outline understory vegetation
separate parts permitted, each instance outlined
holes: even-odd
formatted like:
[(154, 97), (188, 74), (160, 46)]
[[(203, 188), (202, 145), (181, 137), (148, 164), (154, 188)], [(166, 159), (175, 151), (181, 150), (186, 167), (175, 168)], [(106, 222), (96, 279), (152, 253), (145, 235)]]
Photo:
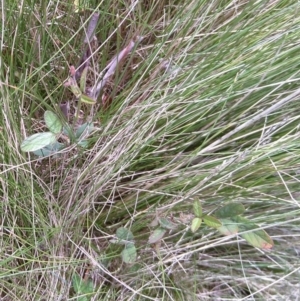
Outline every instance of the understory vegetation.
[(300, 294), (299, 234), (300, 218), (300, 193), (299, 184), (300, 162), (299, 130), (300, 68), (300, 4), (296, 1), (274, 0), (197, 0), (185, 1), (127, 0), (97, 1), (93, 0), (55, 1), (3, 0), (1, 4), (0, 25), (0, 252), (0, 299), (4, 301), (29, 300), (144, 300), (296, 300)]

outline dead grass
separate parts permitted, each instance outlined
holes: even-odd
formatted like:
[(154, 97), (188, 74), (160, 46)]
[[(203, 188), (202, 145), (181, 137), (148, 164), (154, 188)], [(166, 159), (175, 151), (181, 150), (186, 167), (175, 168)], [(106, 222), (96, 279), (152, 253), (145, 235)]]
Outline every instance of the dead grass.
[[(1, 29), (0, 85), (1, 104), (0, 121), (0, 137), (4, 142), (0, 148), (0, 262), (0, 300), (212, 300), (296, 300), (292, 292), (299, 291), (298, 239), (299, 217), (299, 188), (298, 109), (297, 100), (299, 64), (298, 50), (299, 4), (283, 1), (194, 1), (190, 2), (148, 1), (113, 1), (87, 5), (80, 13), (75, 12), (73, 4), (61, 1), (37, 4), (2, 2), (1, 22), (7, 25)], [(77, 68), (83, 51), (84, 30), (93, 11), (100, 11), (100, 19), (91, 47), (92, 59), (87, 83), (89, 88), (95, 85), (96, 77), (121, 50), (137, 35), (144, 37), (107, 83), (95, 106), (81, 105), (83, 118), (93, 122), (98, 129), (88, 138), (90, 147), (83, 149), (71, 144), (56, 157), (39, 158), (20, 152), (19, 145), (25, 136), (45, 130), (42, 118), (45, 109), (59, 113), (59, 103), (69, 101), (73, 120), (79, 103), (63, 85), (72, 65)], [(189, 229), (193, 216), (192, 202), (195, 197), (200, 199), (205, 213), (209, 214), (228, 201), (242, 203), (246, 208), (246, 217), (257, 223), (271, 235), (276, 244), (271, 252), (250, 247), (240, 236), (222, 237), (218, 232), (204, 226), (194, 235)], [(138, 252), (136, 264), (125, 264), (121, 258), (122, 247), (110, 242), (121, 225), (133, 231)], [(154, 228), (150, 224), (157, 216), (170, 218), (178, 227), (169, 231), (159, 243), (149, 246), (148, 239)], [(93, 287), (93, 294), (80, 297), (74, 284), (75, 275)]]

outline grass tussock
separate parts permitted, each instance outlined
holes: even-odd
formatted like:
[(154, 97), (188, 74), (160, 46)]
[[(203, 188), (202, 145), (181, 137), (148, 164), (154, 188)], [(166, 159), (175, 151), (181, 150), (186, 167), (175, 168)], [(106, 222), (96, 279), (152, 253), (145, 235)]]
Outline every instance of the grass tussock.
[[(13, 1), (1, 2), (0, 65), (0, 167), (0, 299), (5, 301), (18, 300), (296, 300), (299, 294), (299, 165), (300, 161), (299, 140), (299, 47), (300, 5), (295, 1), (106, 1), (49, 1)], [(82, 105), (80, 109), (84, 119), (94, 123), (96, 129), (88, 138), (88, 148), (82, 148), (71, 144), (57, 155), (41, 158), (20, 151), (20, 143), (30, 134), (46, 131), (42, 115), (46, 109), (61, 115), (58, 104), (69, 101), (73, 112), (79, 111), (77, 101), (63, 84), (72, 65), (77, 66), (82, 54), (82, 44), (89, 19), (95, 11), (101, 13), (91, 49), (92, 57), (87, 84), (91, 86), (113, 57), (118, 53), (137, 35), (143, 38), (107, 83), (95, 106)], [(244, 216), (264, 229), (275, 242), (271, 250), (253, 248), (239, 235), (223, 236), (215, 230), (204, 225), (194, 234), (189, 230), (193, 216), (193, 199), (200, 199), (205, 214), (211, 214), (221, 206), (231, 202), (243, 204), (246, 209)], [(121, 253), (124, 247), (110, 242), (119, 227), (127, 227), (133, 234), (138, 256), (134, 264), (122, 263)], [(165, 216), (177, 226), (155, 244), (146, 243), (154, 229), (153, 220)]]

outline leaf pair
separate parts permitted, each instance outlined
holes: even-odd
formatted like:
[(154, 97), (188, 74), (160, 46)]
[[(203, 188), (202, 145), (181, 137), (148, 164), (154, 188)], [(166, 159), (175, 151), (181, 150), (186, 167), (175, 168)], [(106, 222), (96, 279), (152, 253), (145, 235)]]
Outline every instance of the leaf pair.
[(274, 244), (272, 238), (264, 230), (259, 228), (259, 226), (253, 223), (247, 219), (240, 216), (236, 216), (229, 219), (220, 219), (223, 225), (217, 230), (224, 235), (231, 235), (236, 234), (240, 232), (240, 236), (244, 238), (248, 243), (254, 247), (265, 249), (271, 249)]
[(264, 249), (268, 249), (272, 248), (274, 244), (271, 238), (264, 230), (260, 229), (258, 225), (255, 224), (240, 215), (244, 213), (245, 209), (243, 205), (239, 203), (229, 203), (215, 211), (215, 217), (210, 215), (203, 215), (202, 210), (201, 204), (199, 200), (195, 200), (193, 204), (193, 208), (195, 216), (196, 217), (192, 220), (191, 229), (192, 232), (196, 232), (200, 227), (203, 221), (208, 226), (216, 229), (224, 235), (233, 235), (241, 232), (241, 236), (252, 246)]
[(93, 294), (94, 290), (93, 286), (93, 282), (90, 280), (85, 280), (81, 278), (78, 274), (74, 274), (72, 278), (72, 283), (74, 290), (78, 296), (76, 300), (81, 301), (87, 301), (91, 299), (91, 295)]
[(109, 240), (111, 241), (110, 242), (121, 245), (125, 245), (125, 246), (121, 254), (123, 262), (126, 263), (133, 263), (135, 262), (137, 257), (137, 253), (136, 248), (134, 242), (134, 237), (131, 231), (123, 227), (121, 227), (117, 229), (116, 234), (116, 239)]
[(204, 215), (203, 212), (201, 204), (199, 200), (195, 200), (193, 204), (193, 210), (196, 217), (192, 220), (191, 227), (191, 231), (194, 233), (199, 229), (202, 223), (202, 220), (208, 226), (216, 229), (222, 225), (222, 224), (219, 220), (214, 217), (210, 215)]
[(89, 134), (95, 129), (91, 123), (85, 123), (80, 126), (74, 131), (72, 127), (68, 124), (63, 127), (63, 125), (59, 117), (54, 113), (50, 111), (45, 111), (44, 118), (46, 125), (51, 132), (46, 132), (34, 134), (30, 136), (23, 141), (21, 145), (21, 150), (25, 152), (32, 152), (36, 155), (42, 157), (48, 156), (56, 153), (66, 147), (66, 145), (57, 141), (58, 138), (61, 133), (69, 137), (70, 141), (76, 143), (80, 146), (84, 148), (88, 147), (88, 141), (84, 137)]
[(33, 152), (41, 149), (56, 142), (59, 134), (61, 133), (62, 129), (62, 123), (57, 115), (50, 111), (46, 111), (44, 114), (44, 118), (46, 125), (50, 131), (50, 132), (37, 133), (30, 136), (23, 141), (21, 145), (21, 150), (25, 152)]
[(159, 223), (159, 227), (155, 229), (148, 239), (148, 243), (151, 244), (157, 243), (158, 242), (162, 239), (167, 231), (168, 230), (172, 230), (176, 228), (178, 226), (172, 222), (168, 219), (164, 217), (162, 217), (155, 219), (155, 221), (151, 224), (154, 225), (158, 225)]

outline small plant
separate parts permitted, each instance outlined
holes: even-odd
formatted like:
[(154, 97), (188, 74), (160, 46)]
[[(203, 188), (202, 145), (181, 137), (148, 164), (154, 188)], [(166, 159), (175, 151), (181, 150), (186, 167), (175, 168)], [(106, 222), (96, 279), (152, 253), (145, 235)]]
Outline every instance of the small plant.
[[(80, 126), (74, 131), (71, 126), (67, 124), (64, 128), (63, 125), (59, 117), (54, 113), (50, 111), (46, 111), (44, 114), (44, 118), (46, 125), (49, 130), (48, 132), (37, 133), (32, 135), (28, 137), (22, 142), (21, 146), (21, 150), (25, 152), (32, 152), (36, 155), (43, 157), (55, 154), (59, 151), (67, 147), (69, 143), (75, 143), (83, 148), (87, 147), (87, 140), (84, 139), (84, 135), (85, 136), (95, 129), (94, 128), (91, 123), (85, 123)], [(59, 138), (63, 135), (68, 137), (67, 141), (63, 143), (59, 142)]]
[(158, 226), (149, 237), (148, 242), (150, 244), (155, 244), (159, 242), (164, 236), (167, 231), (169, 230), (173, 230), (178, 226), (172, 222), (168, 219), (164, 217), (159, 217), (161, 218), (156, 218), (151, 224), (151, 226)]
[[(257, 225), (246, 218), (241, 216), (244, 213), (245, 209), (243, 205), (238, 203), (230, 203), (222, 207), (215, 211), (214, 216), (203, 214), (202, 206), (199, 200), (195, 200), (193, 204), (193, 211), (195, 216), (192, 220), (190, 227), (191, 231), (194, 233), (198, 231), (203, 222), (209, 227), (217, 230), (224, 235), (232, 235), (240, 233), (240, 234), (251, 246), (265, 249), (269, 249), (273, 247), (274, 243), (269, 235)], [(173, 230), (178, 226), (164, 217), (160, 218), (155, 218), (151, 225), (151, 226), (156, 228), (149, 237), (148, 242), (150, 244), (158, 244), (168, 230)]]
[(134, 240), (134, 237), (131, 231), (123, 227), (121, 227), (117, 229), (116, 234), (116, 239), (109, 240), (111, 241), (109, 242), (120, 245), (124, 245), (124, 248), (121, 254), (123, 262), (126, 263), (133, 263), (135, 262), (137, 257), (137, 253)]
[(78, 274), (74, 274), (72, 277), (72, 282), (73, 288), (77, 296), (78, 296), (76, 300), (79, 301), (89, 301), (91, 298), (94, 291), (93, 284), (94, 283), (90, 280), (85, 280), (81, 278)]
[(202, 212), (202, 208), (201, 204), (199, 200), (194, 200), (193, 207), (195, 218), (192, 220), (191, 229), (192, 232), (196, 232), (200, 228), (202, 221), (208, 226), (217, 230), (224, 235), (232, 235), (237, 233), (242, 232), (240, 235), (252, 246), (264, 249), (268, 249), (272, 248), (274, 244), (270, 236), (263, 230), (259, 228), (259, 226), (253, 223), (249, 220), (240, 215), (244, 213), (245, 209), (243, 205), (238, 203), (230, 203), (222, 207), (215, 211), (215, 217), (210, 215), (204, 215)]

